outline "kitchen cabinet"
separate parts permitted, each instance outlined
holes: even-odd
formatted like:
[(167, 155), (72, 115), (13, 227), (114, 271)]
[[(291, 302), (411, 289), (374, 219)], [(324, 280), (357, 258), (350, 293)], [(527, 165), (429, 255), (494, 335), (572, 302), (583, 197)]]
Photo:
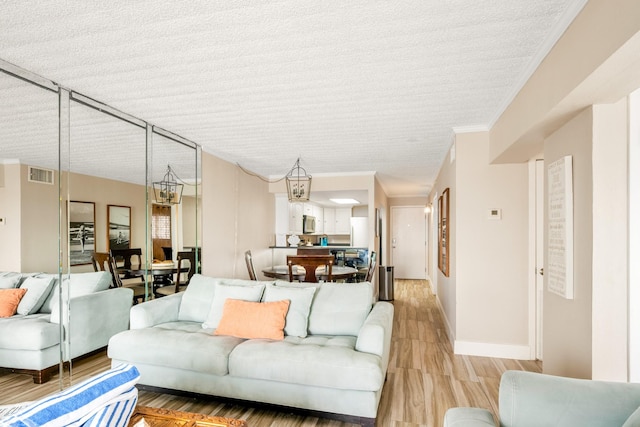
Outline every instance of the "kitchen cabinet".
[(324, 210), (321, 206), (315, 205), (313, 205), (312, 214), (316, 219), (316, 233), (314, 234), (321, 234), (325, 233), (324, 228)]
[(343, 235), (349, 235), (351, 232), (351, 208), (324, 208), (323, 214), (324, 216), (324, 234)]
[(303, 223), (302, 219), (304, 208), (302, 203), (289, 203), (289, 230), (290, 234), (302, 234), (303, 230)]
[(351, 234), (351, 208), (335, 208), (335, 234)]
[(323, 222), (324, 226), (323, 233), (326, 234), (335, 234), (335, 208), (323, 208)]

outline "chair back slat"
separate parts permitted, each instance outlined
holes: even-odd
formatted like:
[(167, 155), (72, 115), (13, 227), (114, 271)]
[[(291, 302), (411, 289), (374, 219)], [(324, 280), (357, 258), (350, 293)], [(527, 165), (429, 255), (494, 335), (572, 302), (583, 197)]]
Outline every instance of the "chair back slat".
[(319, 267), (324, 266), (327, 271), (326, 281), (328, 282), (332, 281), (332, 268), (334, 260), (334, 255), (289, 255), (287, 258), (287, 262), (289, 273), (289, 281), (292, 282), (298, 275), (293, 273), (293, 266), (297, 265), (302, 266), (305, 270), (305, 274), (304, 281), (317, 283), (318, 279), (316, 276), (316, 269)]

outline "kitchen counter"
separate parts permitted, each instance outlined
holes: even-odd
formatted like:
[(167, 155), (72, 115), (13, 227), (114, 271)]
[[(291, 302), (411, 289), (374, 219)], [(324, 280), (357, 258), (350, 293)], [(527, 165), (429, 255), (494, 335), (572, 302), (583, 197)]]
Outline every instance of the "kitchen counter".
[(305, 250), (325, 250), (335, 256), (335, 265), (345, 265), (357, 268), (363, 268), (367, 266), (369, 261), (369, 249), (365, 247), (355, 247), (347, 245), (334, 245), (321, 246), (317, 245), (311, 246), (297, 246), (293, 247), (287, 246), (271, 246), (268, 248), (272, 249), (272, 267), (279, 265), (286, 265), (286, 259), (287, 255), (293, 255), (298, 253), (303, 254)]
[(316, 249), (320, 248), (337, 249), (358, 249), (369, 250), (365, 247), (354, 247), (347, 244), (332, 244), (325, 246), (316, 245), (310, 246), (269, 246), (270, 249), (300, 249), (311, 248)]

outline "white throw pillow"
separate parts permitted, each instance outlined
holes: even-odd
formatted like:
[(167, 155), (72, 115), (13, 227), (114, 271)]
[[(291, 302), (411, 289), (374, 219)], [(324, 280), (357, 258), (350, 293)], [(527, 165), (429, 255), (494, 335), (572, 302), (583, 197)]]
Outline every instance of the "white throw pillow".
[(38, 312), (38, 311), (48, 296), (52, 288), (53, 278), (49, 277), (39, 278), (41, 277), (28, 277), (20, 287), (28, 290), (20, 302), (17, 309), (17, 314), (26, 315)]
[(21, 273), (11, 272), (4, 272), (0, 274), (0, 289), (11, 289), (17, 287), (22, 277)]
[(253, 302), (260, 302), (265, 286), (264, 284), (246, 285), (228, 285), (220, 283), (216, 283), (215, 288), (214, 295), (211, 307), (208, 315), (205, 321), (202, 325), (203, 328), (217, 328), (221, 318), (225, 301), (229, 298)]
[(316, 293), (309, 317), (309, 333), (313, 335), (338, 335), (357, 336), (360, 329), (372, 308), (372, 286), (370, 282), (352, 283), (333, 283), (323, 283)]
[(270, 302), (282, 300), (290, 300), (290, 305), (286, 317), (286, 321), (284, 329), (285, 334), (291, 336), (295, 336), (303, 338), (307, 336), (308, 332), (308, 319), (312, 301), (317, 287), (308, 287), (271, 285), (265, 288), (263, 299), (264, 302)]

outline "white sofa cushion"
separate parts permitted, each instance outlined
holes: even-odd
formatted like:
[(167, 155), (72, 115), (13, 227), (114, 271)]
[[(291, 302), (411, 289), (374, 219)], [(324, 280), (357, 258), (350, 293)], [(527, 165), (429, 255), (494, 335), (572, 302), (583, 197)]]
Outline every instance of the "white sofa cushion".
[(312, 305), (309, 317), (309, 333), (315, 335), (344, 335), (357, 336), (372, 306), (373, 290), (371, 283), (367, 282), (357, 283), (330, 283), (323, 283), (317, 291)]
[[(109, 289), (112, 282), (111, 273), (104, 271), (98, 272), (76, 273), (71, 274), (67, 277), (63, 275), (62, 293), (63, 291), (63, 300), (74, 298), (81, 296), (95, 293)], [(52, 297), (50, 301), (51, 314), (50, 321), (58, 324), (60, 318), (59, 301), (58, 293), (60, 292), (60, 286), (55, 286), (59, 282), (55, 280), (54, 284), (55, 287), (52, 293)], [(58, 275), (41, 275), (37, 277), (56, 276)]]
[(194, 274), (191, 279), (182, 298), (179, 309), (178, 319), (184, 321), (205, 322), (210, 309), (217, 279), (198, 274)]
[(294, 285), (283, 285), (278, 283), (276, 284), (270, 284), (265, 287), (263, 298), (263, 302), (270, 302), (284, 300), (290, 300), (290, 305), (286, 317), (286, 321), (284, 329), (285, 334), (291, 336), (306, 337), (308, 333), (308, 320), (311, 304), (317, 287), (302, 287)]
[(0, 289), (9, 289), (16, 288), (20, 282), (22, 275), (21, 273), (11, 272), (2, 272), (0, 275)]
[(225, 301), (229, 298), (240, 300), (255, 302), (260, 301), (265, 287), (264, 283), (248, 281), (228, 281), (232, 284), (227, 284), (220, 282), (216, 283), (213, 299), (209, 312), (205, 321), (202, 325), (203, 328), (209, 328), (216, 329), (222, 316)]
[(27, 291), (21, 300), (17, 308), (17, 314), (26, 315), (38, 312), (38, 311), (50, 294), (53, 284), (54, 279), (50, 277), (28, 277), (19, 288), (28, 290)]
[(202, 329), (201, 324), (197, 322), (167, 322), (155, 327), (125, 331), (114, 336), (110, 339), (108, 347), (108, 356), (113, 359), (145, 364), (170, 367), (174, 369), (182, 369), (217, 375), (228, 375), (228, 357), (231, 352), (243, 339), (227, 336), (214, 336), (211, 329)]
[[(25, 316), (16, 315), (9, 318), (0, 319), (0, 348), (4, 349), (19, 350), (32, 350), (36, 351), (50, 347), (59, 344), (60, 340), (60, 329), (58, 324), (49, 323), (49, 316), (46, 314), (37, 314)], [(0, 366), (3, 366), (1, 360)]]
[(286, 337), (284, 341), (248, 340), (238, 345), (229, 357), (229, 374), (233, 376), (247, 378), (349, 390), (377, 391), (382, 387), (384, 376), (380, 357), (372, 354), (354, 351), (355, 337), (341, 336), (331, 337), (310, 336), (306, 338)]

